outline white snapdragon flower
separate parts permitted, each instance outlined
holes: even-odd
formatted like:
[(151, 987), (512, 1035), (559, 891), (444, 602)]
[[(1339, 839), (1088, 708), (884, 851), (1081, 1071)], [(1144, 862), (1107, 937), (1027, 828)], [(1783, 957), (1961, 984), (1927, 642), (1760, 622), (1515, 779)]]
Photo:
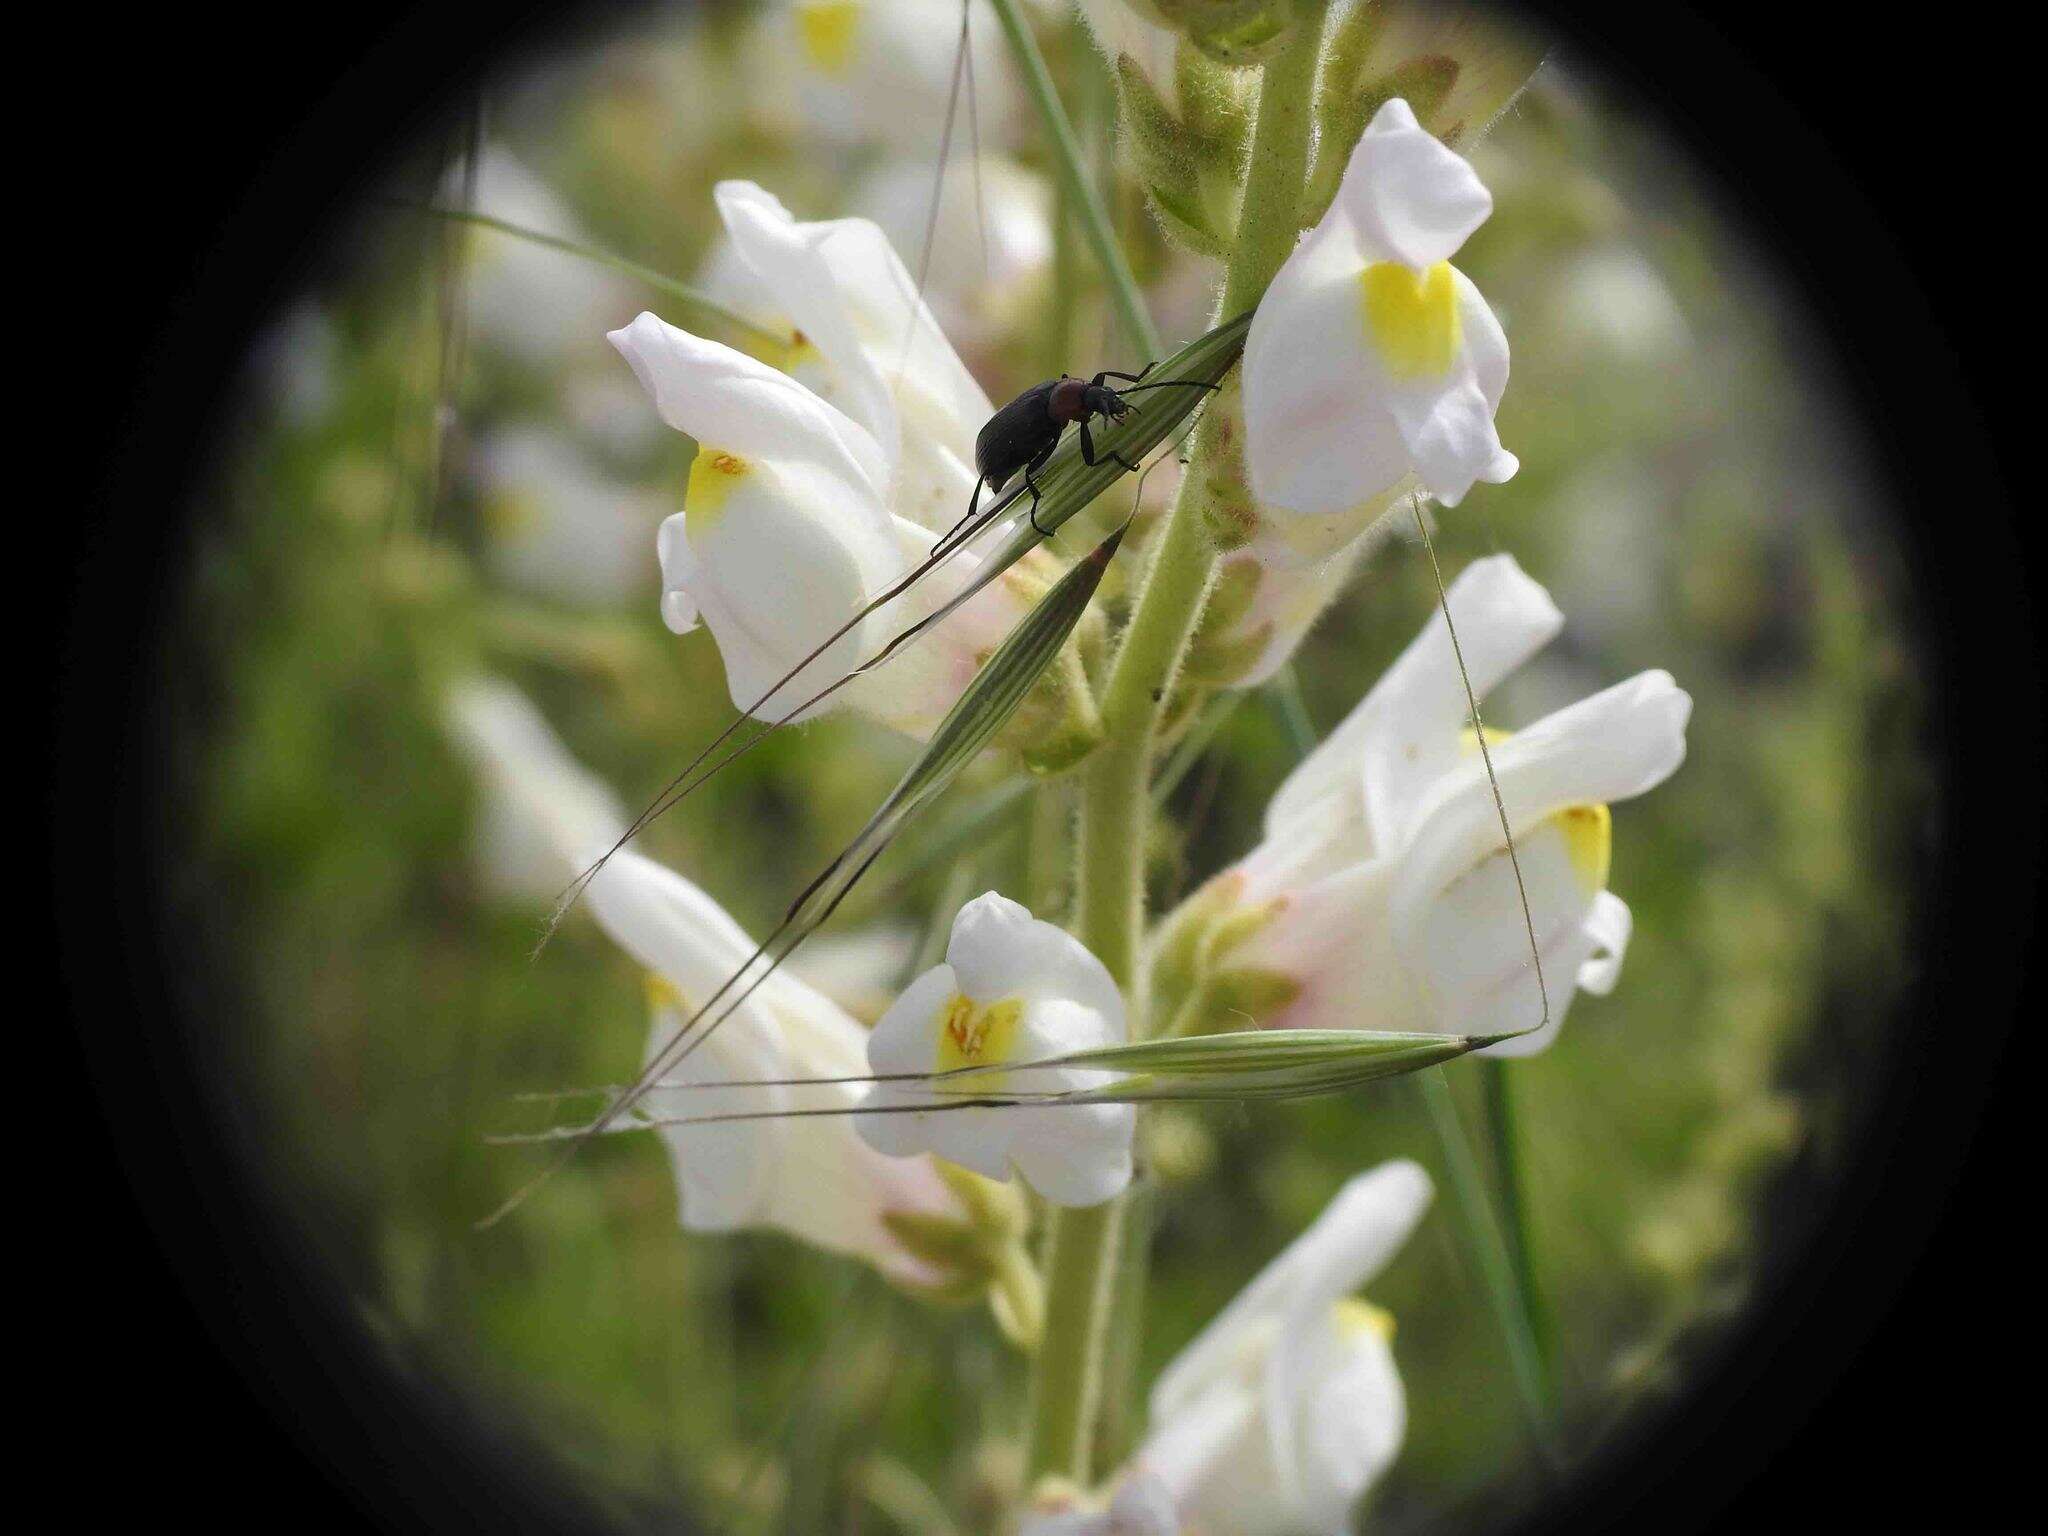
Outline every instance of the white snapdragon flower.
[[(1125, 1041), (1124, 1001), (1106, 969), (1077, 939), (992, 891), (963, 905), (954, 922), (944, 962), (917, 978), (882, 1018), (868, 1042), (868, 1067), (873, 1074), (925, 1074), (967, 1067), (995, 1068)], [(1014, 1171), (1049, 1201), (1074, 1207), (1098, 1204), (1119, 1192), (1131, 1179), (1135, 1110), (1125, 1103), (1012, 1108), (949, 1108), (861, 1115), (857, 1129), (870, 1145), (895, 1157), (928, 1151), (994, 1179), (1008, 1179)], [(1038, 1091), (1085, 1089), (1110, 1082), (1109, 1072), (1059, 1068), (1022, 1074), (1015, 1086)], [(869, 1089), (869, 1108), (948, 1103), (945, 1093), (901, 1082), (878, 1082)], [(1001, 1076), (976, 1086), (1002, 1087)]]
[(1260, 1536), (1339, 1531), (1356, 1502), (1393, 1462), (1405, 1434), (1405, 1399), (1389, 1346), (1393, 1326), (1385, 1313), (1349, 1298), (1389, 1263), (1427, 1209), (1432, 1193), (1428, 1175), (1415, 1163), (1399, 1159), (1352, 1179), (1311, 1226), (1257, 1276), (1160, 1375), (1149, 1400), (1149, 1430), (1134, 1462), (1172, 1489), (1185, 1524), (1202, 1530)]
[(1428, 1206), (1432, 1185), (1419, 1165), (1400, 1159), (1352, 1179), (1311, 1226), (1255, 1278), (1161, 1374), (1149, 1399), (1147, 1436), (1123, 1473), (1110, 1508), (1096, 1514), (1048, 1510), (1026, 1515), (1021, 1536), (1170, 1536), (1175, 1530), (1214, 1536), (1317, 1536), (1345, 1531), (1353, 1508), (1399, 1454), (1406, 1427), (1405, 1393), (1391, 1352), (1392, 1321), (1387, 1314), (1352, 1296), (1393, 1258)]
[(890, 510), (928, 529), (944, 533), (964, 514), (976, 480), (973, 451), (975, 437), (994, 409), (920, 297), (915, 279), (877, 223), (859, 218), (798, 222), (772, 194), (750, 181), (720, 182), (714, 196), (729, 239), (767, 301), (788, 317), (798, 338), (790, 369), (859, 424), (878, 443), (890, 466)]
[[(929, 1159), (881, 1157), (860, 1139), (847, 1116), (823, 1116), (660, 1127), (677, 1181), (681, 1222), (688, 1230), (716, 1231), (775, 1226), (826, 1250), (860, 1257), (901, 1283), (931, 1285), (946, 1278), (891, 1230), (891, 1216), (936, 1217), (966, 1223), (969, 1213)], [(676, 873), (626, 849), (614, 855), (589, 884), (585, 897), (600, 926), (649, 973), (649, 1058), (673, 1041), (691, 1013), (755, 953), (755, 942), (707, 894)], [(867, 1033), (843, 1009), (809, 986), (776, 971), (662, 1081), (679, 1085), (858, 1076), (864, 1068)], [(661, 1087), (641, 1099), (640, 1109), (653, 1120), (799, 1109), (851, 1109), (860, 1090), (841, 1083), (799, 1087)]]
[[(679, 634), (705, 622), (719, 644), (735, 706), (749, 708), (798, 661), (924, 558), (966, 510), (973, 488), (972, 441), (992, 407), (937, 326), (882, 232), (866, 219), (799, 223), (771, 195), (750, 183), (728, 182), (716, 191), (734, 251), (757, 298), (751, 313), (779, 312), (793, 338), (780, 368), (644, 315), (610, 337), (653, 398), (663, 420), (699, 441), (682, 511), (660, 529), (664, 620)], [(1025, 607), (1006, 581), (998, 579), (928, 637), (824, 705), (847, 702), (907, 731), (921, 734), (936, 722)], [(897, 602), (847, 632), (755, 714), (776, 719), (874, 653), (883, 636), (937, 609), (974, 574), (975, 558), (966, 553)]]
[[(930, 154), (935, 152), (952, 85), (961, 21), (960, 0), (771, 0), (755, 21), (743, 55), (751, 82), (750, 101), (772, 127), (799, 136), (814, 136), (852, 147), (881, 143)], [(1001, 138), (1017, 107), (1014, 81), (994, 16), (984, 9), (974, 18), (972, 59), (983, 134), (992, 141)], [(960, 112), (967, 107), (963, 86)]]
[[(874, 440), (857, 424), (789, 377), (731, 348), (690, 334), (645, 313), (610, 337), (650, 394), (663, 420), (699, 442), (685, 493), (685, 510), (661, 524), (662, 618), (678, 634), (706, 622), (717, 639), (735, 707), (754, 706), (792, 666), (888, 586), (907, 565), (909, 555), (884, 504), (888, 466)], [(872, 620), (857, 624), (762, 706), (758, 713), (771, 719), (843, 675), (873, 650), (879, 626)]]
[(1508, 379), (1508, 348), (1503, 330), (1479, 292), (1448, 260), (1491, 212), (1492, 199), (1468, 163), (1420, 128), (1404, 100), (1383, 106), (1359, 140), (1329, 211), (1283, 265), (1254, 315), (1244, 357), (1246, 448), (1251, 487), (1281, 545), (1309, 559), (1348, 542), (1395, 494), (1416, 483), (1447, 505), (1456, 505), (1475, 481), (1504, 482), (1519, 464), (1500, 444), (1492, 422)]
[[(1015, 1240), (1000, 1206), (975, 1191), (974, 1201), (929, 1158), (884, 1158), (855, 1136), (848, 1115), (829, 1115), (659, 1127), (674, 1167), (682, 1226), (700, 1232), (774, 1226), (830, 1251), (863, 1259), (900, 1284), (944, 1288), (961, 1280), (938, 1256), (964, 1251), (958, 1242), (920, 1247), (915, 1239), (935, 1221), (957, 1234), (971, 1230), (984, 1251)], [(513, 877), (520, 892), (547, 900), (614, 843), (626, 820), (610, 790), (571, 757), (539, 712), (518, 690), (496, 679), (472, 678), (451, 689), (446, 708), (450, 730), (478, 772), (485, 795), (479, 838), (488, 868)], [(859, 1091), (851, 1085), (747, 1086), (769, 1080), (858, 1077), (864, 1070), (867, 1033), (842, 1006), (779, 969), (662, 1081), (666, 1084), (740, 1084), (732, 1087), (657, 1087), (640, 1100), (640, 1112), (656, 1120), (801, 1108), (850, 1109)], [(755, 953), (755, 943), (712, 898), (683, 877), (629, 850), (621, 850), (591, 879), (585, 902), (602, 928), (645, 970), (651, 1018), (648, 1057), (669, 1044), (690, 1016), (691, 1000), (705, 1000)]]
[(553, 901), (574, 874), (610, 847), (629, 820), (613, 792), (569, 754), (535, 706), (517, 689), (497, 679), (479, 676), (462, 679), (449, 690), (443, 711), (450, 734), (475, 771), (481, 792), (475, 833), (476, 857), (485, 881), (496, 892), (522, 900)]
[[(1536, 1023), (1540, 1003), (1515, 879), (1443, 621), (1438, 616), (1351, 714), (1288, 778), (1269, 805), (1263, 843), (1188, 902), (1184, 920), (1197, 924), (1222, 911), (1255, 914), (1208, 963), (1216, 974), (1237, 972), (1261, 978), (1265, 1025), (1490, 1034)], [(1629, 908), (1606, 888), (1611, 850), (1609, 802), (1643, 793), (1668, 777), (1683, 760), (1691, 698), (1663, 671), (1648, 671), (1509, 734), (1489, 731), (1492, 758), (1514, 836), (1552, 1008), (1547, 1027), (1488, 1049), (1504, 1056), (1540, 1051), (1556, 1036), (1575, 987), (1604, 994), (1616, 981), (1630, 931)], [(1504, 554), (1474, 563), (1448, 592), (1474, 689), (1481, 697), (1555, 636), (1564, 621), (1543, 589)]]

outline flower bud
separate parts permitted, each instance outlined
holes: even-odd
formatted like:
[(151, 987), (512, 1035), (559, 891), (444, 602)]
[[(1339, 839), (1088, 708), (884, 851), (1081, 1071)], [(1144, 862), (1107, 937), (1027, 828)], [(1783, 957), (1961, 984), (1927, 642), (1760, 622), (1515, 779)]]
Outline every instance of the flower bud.
[(1193, 45), (1219, 64), (1239, 68), (1259, 64), (1276, 54), (1285, 43), (1296, 21), (1294, 0), (1152, 0), (1168, 23), (1184, 33)]
[(1167, 28), (1155, 25), (1115, 0), (1081, 0), (1091, 31), (1110, 63), (1118, 88), (1123, 146), (1166, 234), (1195, 254), (1222, 259), (1234, 240), (1242, 189), (1242, 169), (1249, 142), (1251, 97), (1248, 85)]
[(1317, 109), (1318, 153), (1303, 205), (1304, 225), (1319, 221), (1334, 197), (1349, 153), (1369, 124), (1389, 101), (1405, 99), (1421, 126), (1447, 145), (1468, 149), (1509, 107), (1541, 63), (1543, 48), (1522, 31), (1473, 5), (1415, 0), (1359, 0), (1330, 35), (1319, 84)]

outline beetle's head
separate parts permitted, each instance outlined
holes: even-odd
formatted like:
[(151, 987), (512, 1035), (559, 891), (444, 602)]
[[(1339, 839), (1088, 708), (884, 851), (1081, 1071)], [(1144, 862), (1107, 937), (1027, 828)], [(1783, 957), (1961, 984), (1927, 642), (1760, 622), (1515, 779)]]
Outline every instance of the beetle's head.
[(1115, 391), (1105, 386), (1089, 385), (1084, 389), (1083, 402), (1088, 412), (1120, 422), (1132, 408), (1131, 404)]

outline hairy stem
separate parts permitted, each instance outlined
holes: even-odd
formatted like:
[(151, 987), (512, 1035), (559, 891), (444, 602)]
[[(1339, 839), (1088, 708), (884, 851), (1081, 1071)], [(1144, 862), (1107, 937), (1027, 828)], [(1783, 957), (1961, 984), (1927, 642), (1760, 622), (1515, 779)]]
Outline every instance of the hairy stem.
[[(1146, 997), (1141, 965), (1144, 845), (1150, 810), (1147, 783), (1162, 704), (1205, 600), (1217, 561), (1202, 492), (1215, 449), (1206, 419), (1195, 435), (1190, 464), (1110, 674), (1103, 704), (1105, 739), (1083, 773), (1080, 874), (1074, 929), (1123, 987), (1134, 1034), (1145, 1031)], [(1091, 1209), (1056, 1211), (1052, 1217), (1047, 1328), (1036, 1365), (1026, 1476), (1062, 1474), (1087, 1484), (1095, 1478), (1094, 1443), (1102, 1393), (1103, 1350), (1123, 1223), (1121, 1200)], [(1218, 307), (1219, 319), (1253, 307), (1293, 246), (1308, 160), (1313, 91), (1326, 0), (1304, 0), (1299, 23), (1285, 49), (1267, 64), (1239, 228)], [(1078, 168), (1069, 133), (1059, 142), (1060, 158)], [(1015, 0), (996, 0), (1011, 27)]]
[[(1102, 705), (1105, 740), (1086, 769), (1082, 831), (1081, 936), (1136, 998), (1137, 951), (1142, 931), (1142, 837), (1148, 820), (1145, 787), (1161, 706), (1194, 628), (1214, 573), (1217, 553), (1206, 516), (1207, 490), (1219, 444), (1213, 418), (1206, 415), (1195, 433), (1188, 467), (1109, 679)], [(1266, 67), (1237, 240), (1218, 307), (1219, 319), (1253, 308), (1291, 249), (1308, 158), (1312, 94), (1322, 15), (1319, 4), (1308, 7), (1290, 42)]]

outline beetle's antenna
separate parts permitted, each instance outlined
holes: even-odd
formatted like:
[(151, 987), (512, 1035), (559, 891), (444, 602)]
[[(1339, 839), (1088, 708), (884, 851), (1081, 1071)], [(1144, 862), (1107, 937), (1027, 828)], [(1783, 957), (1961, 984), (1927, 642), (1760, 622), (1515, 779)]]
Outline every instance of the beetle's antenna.
[(1551, 1009), (1531, 908), (1504, 799), (1493, 764), (1479, 705), (1459, 642), (1448, 601), (1447, 589), (1422, 504), (1419, 491), (1410, 496), (1415, 521), (1431, 568), (1453, 654), (1466, 697), (1468, 710), (1506, 845), (1526, 931), (1541, 1004), (1541, 1018), (1530, 1030), (1517, 1033), (1532, 1033), (1549, 1025)]
[(1140, 383), (1126, 386), (1115, 391), (1119, 396), (1164, 387), (1191, 387), (1220, 392), (1221, 384), (1207, 381), (1206, 380), (1163, 380), (1150, 383)]

